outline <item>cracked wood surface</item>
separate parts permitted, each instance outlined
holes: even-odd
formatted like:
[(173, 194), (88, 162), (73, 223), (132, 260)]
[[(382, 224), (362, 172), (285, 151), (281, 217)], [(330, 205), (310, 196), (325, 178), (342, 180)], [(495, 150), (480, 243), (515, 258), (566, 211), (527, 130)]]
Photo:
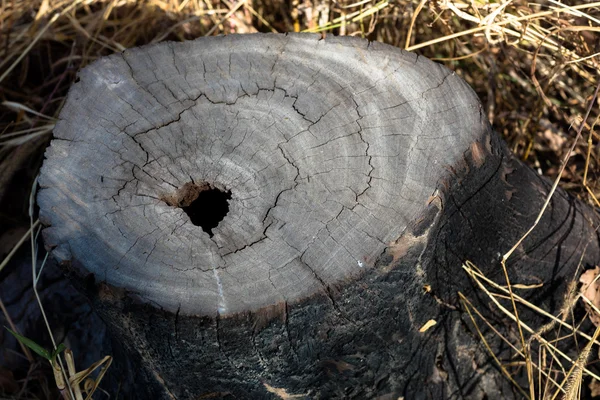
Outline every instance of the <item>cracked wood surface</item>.
[[(206, 38), (192, 42), (151, 45), (99, 60), (80, 73), (81, 80), (71, 90), (41, 174), (39, 200), (45, 240), (56, 258), (78, 272), (73, 282), (87, 292), (112, 333), (125, 348), (135, 390), (124, 394), (126, 398), (187, 399), (209, 398), (276, 399), (282, 393), (301, 398), (454, 399), (523, 398), (498, 370), (456, 298), (460, 290), (506, 337), (515, 337), (513, 328), (473, 285), (460, 266), (469, 259), (489, 278), (504, 284), (500, 258), (533, 223), (552, 185), (516, 159), (490, 127), (473, 92), (461, 79), (440, 65), (389, 46), (356, 39), (298, 35), (253, 35)], [(553, 313), (560, 307), (566, 285), (578, 269), (599, 264), (598, 218), (590, 208), (558, 189), (538, 226), (508, 262), (510, 282), (543, 287), (519, 293), (527, 300)], [(210, 237), (174, 205), (188, 204), (185, 189), (192, 182), (231, 190), (230, 211)], [(479, 327), (491, 349), (525, 388), (528, 380), (510, 349), (483, 322)], [(535, 329), (548, 321), (522, 308), (519, 316)], [(423, 333), (419, 329), (432, 318), (438, 323)], [(577, 342), (564, 342), (565, 353), (577, 348)], [(91, 271), (97, 280), (84, 279)]]
[[(424, 58), (381, 44), (350, 38), (321, 40), (317, 35), (220, 36), (196, 42), (151, 45), (99, 60), (79, 73), (81, 81), (74, 85), (58, 122), (41, 176), (40, 204), (46, 242), (57, 259), (74, 261), (103, 281), (129, 290), (164, 309), (190, 315), (226, 315), (306, 298), (368, 270), (390, 242), (401, 236), (407, 225), (425, 206), (440, 180), (487, 127), (476, 96), (463, 81), (447, 69)], [(210, 237), (181, 210), (161, 200), (191, 182), (204, 182), (232, 192), (229, 212)]]

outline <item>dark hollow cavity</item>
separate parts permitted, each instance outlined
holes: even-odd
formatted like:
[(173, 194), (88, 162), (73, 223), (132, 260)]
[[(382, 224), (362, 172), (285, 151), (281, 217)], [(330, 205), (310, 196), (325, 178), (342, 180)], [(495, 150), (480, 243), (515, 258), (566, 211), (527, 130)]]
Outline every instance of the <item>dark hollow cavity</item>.
[(213, 237), (212, 231), (223, 219), (227, 214), (229, 210), (229, 204), (228, 202), (231, 198), (231, 191), (223, 191), (216, 188), (209, 188), (200, 192), (197, 198), (186, 207), (180, 207), (187, 214), (194, 225), (199, 226), (211, 237)]

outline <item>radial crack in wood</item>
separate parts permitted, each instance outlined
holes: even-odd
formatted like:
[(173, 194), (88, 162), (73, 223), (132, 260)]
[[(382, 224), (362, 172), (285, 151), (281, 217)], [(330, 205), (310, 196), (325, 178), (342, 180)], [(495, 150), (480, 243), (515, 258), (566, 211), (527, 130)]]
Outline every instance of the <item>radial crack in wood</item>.
[[(251, 38), (235, 36), (180, 44), (170, 43), (130, 50), (101, 60), (81, 72), (81, 81), (73, 87), (56, 129), (42, 176), (40, 202), (47, 225), (46, 238), (60, 258), (80, 260), (86, 269), (112, 285), (128, 288), (167, 310), (191, 314), (227, 314), (257, 309), (283, 301), (294, 302), (370, 269), (387, 244), (399, 237), (433, 192), (446, 166), (456, 164), (463, 152), (487, 127), (478, 103), (471, 89), (446, 69), (414, 55), (362, 40), (318, 40), (313, 36), (264, 36)], [(204, 189), (193, 181), (230, 191), (229, 211), (221, 223), (205, 233), (182, 212)], [(61, 211), (49, 212), (60, 198)]]
[[(467, 260), (473, 261), (486, 277), (505, 285), (500, 259), (534, 222), (552, 185), (516, 159), (491, 128), (474, 93), (462, 79), (439, 64), (386, 45), (358, 39), (295, 34), (258, 34), (208, 38), (191, 42), (150, 45), (100, 59), (80, 72), (80, 81), (73, 86), (57, 123), (41, 174), (38, 199), (46, 246), (73, 273), (75, 284), (86, 291), (135, 366), (136, 392), (125, 396), (144, 398), (197, 398), (201, 397), (274, 398), (280, 393), (317, 398), (521, 398), (521, 393), (500, 373), (478, 337), (480, 331), (498, 359), (507, 361), (515, 380), (525, 387), (530, 383), (508, 347), (483, 322), (477, 332), (457, 301), (459, 290), (509, 338), (515, 333), (460, 267)], [(510, 282), (538, 287), (519, 294), (552, 313), (560, 306), (567, 281), (574, 279), (578, 266), (589, 267), (600, 262), (597, 228), (600, 222), (593, 210), (558, 189), (538, 225), (508, 261)], [(537, 313), (522, 308), (518, 315), (534, 329), (548, 322)], [(562, 343), (566, 352), (576, 348), (574, 341)]]

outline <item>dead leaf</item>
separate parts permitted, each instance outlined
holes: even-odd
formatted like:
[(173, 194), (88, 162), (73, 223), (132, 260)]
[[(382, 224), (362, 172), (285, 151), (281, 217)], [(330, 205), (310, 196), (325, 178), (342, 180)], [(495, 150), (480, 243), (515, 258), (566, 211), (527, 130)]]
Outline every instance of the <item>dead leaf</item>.
[(589, 314), (591, 320), (597, 327), (600, 326), (600, 314), (595, 310), (600, 310), (600, 283), (598, 277), (600, 274), (600, 266), (587, 271), (582, 274), (579, 281), (583, 284), (580, 289), (581, 294), (584, 298), (585, 307)]
[(589, 387), (591, 392), (591, 396), (592, 398), (600, 396), (600, 381), (594, 379), (589, 383)]
[(542, 132), (542, 136), (545, 140), (549, 148), (554, 152), (559, 154), (564, 149), (566, 138), (554, 129), (547, 129)]

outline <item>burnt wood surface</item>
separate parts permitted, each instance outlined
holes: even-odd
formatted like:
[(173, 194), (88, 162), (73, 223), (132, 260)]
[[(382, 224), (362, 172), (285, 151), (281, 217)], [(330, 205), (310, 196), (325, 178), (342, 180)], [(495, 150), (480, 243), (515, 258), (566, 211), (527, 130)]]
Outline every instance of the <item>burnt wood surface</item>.
[[(136, 369), (138, 388), (128, 395), (143, 398), (278, 398), (288, 396), (300, 398), (517, 398), (521, 395), (502, 377), (458, 303), (460, 290), (502, 328), (507, 322), (492, 310), (460, 266), (466, 259), (475, 263), (490, 279), (503, 283), (500, 258), (534, 222), (551, 185), (513, 157), (491, 128), (474, 93), (463, 80), (439, 64), (389, 46), (352, 38), (270, 34), (208, 38), (186, 43), (163, 43), (130, 50), (100, 60), (83, 70), (66, 101), (42, 170), (38, 200), (47, 249), (75, 276), (74, 283), (87, 294)], [(521, 294), (552, 312), (560, 305), (566, 282), (575, 278), (577, 267), (595, 265), (600, 258), (594, 211), (558, 189), (538, 227), (508, 262), (511, 282), (544, 286)], [(226, 217), (208, 230), (194, 224), (185, 210), (211, 189), (228, 195)], [(512, 354), (487, 332), (498, 357), (508, 360)], [(534, 327), (548, 321), (524, 312), (523, 317)], [(438, 324), (423, 333), (418, 330), (431, 318)]]

